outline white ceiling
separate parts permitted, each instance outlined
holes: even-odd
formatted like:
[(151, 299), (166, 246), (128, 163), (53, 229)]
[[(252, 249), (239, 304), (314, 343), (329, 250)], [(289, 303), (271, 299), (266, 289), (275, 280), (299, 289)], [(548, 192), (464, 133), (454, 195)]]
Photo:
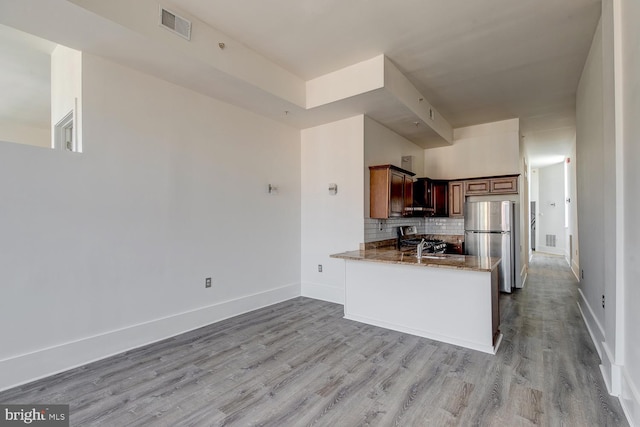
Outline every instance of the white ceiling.
[[(600, 14), (600, 0), (321, 0), (246, 0), (234, 2), (219, 0), (175, 0), (165, 5), (187, 13), (223, 32), (304, 80), (320, 76), (381, 54), (391, 59), (453, 128), (519, 117), (531, 165), (540, 167), (551, 155), (567, 155), (575, 136), (575, 96), (578, 82)], [(79, 8), (74, 4), (83, 4), (99, 9), (104, 5), (98, 0), (3, 0), (0, 4), (0, 14), (12, 25), (71, 47), (107, 57), (269, 116), (287, 110), (298, 113), (289, 102), (251, 88), (247, 84), (233, 80), (202, 62), (195, 62), (185, 54), (176, 51), (172, 61), (168, 60), (173, 41), (164, 44)], [(139, 5), (118, 0), (114, 4), (133, 9)], [(53, 14), (61, 19), (51, 20)]]
[(521, 118), (521, 127), (533, 165), (554, 154), (567, 154), (575, 134), (575, 95), (579, 79), (600, 14), (600, 0), (397, 0), (393, 1), (371, 0), (246, 0), (239, 2), (220, 0), (178, 0), (176, 5), (305, 79), (313, 78), (383, 53), (395, 63), (454, 128), (517, 117)]

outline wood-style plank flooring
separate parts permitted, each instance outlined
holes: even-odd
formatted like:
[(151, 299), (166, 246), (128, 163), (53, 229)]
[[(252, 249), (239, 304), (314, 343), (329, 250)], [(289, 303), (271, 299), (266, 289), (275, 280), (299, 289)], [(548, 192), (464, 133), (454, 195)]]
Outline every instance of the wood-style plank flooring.
[(71, 426), (306, 426), (474, 426), (628, 426), (617, 399), (608, 395), (598, 367), (600, 361), (577, 309), (577, 284), (563, 258), (535, 255), (526, 288), (501, 298), (503, 342), (496, 356), (342, 319), (342, 306), (301, 297), (224, 321), (166, 340), (0, 393), (0, 403), (70, 403)]

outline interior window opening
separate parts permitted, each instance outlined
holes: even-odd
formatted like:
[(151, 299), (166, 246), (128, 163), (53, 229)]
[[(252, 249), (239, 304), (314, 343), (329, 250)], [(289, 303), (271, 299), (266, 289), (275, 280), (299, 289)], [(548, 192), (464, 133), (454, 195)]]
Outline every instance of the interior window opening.
[(70, 152), (82, 152), (81, 115), (81, 52), (4, 25), (0, 25), (0, 94), (0, 142), (18, 143), (46, 148), (60, 148)]
[(78, 151), (76, 145), (76, 139), (74, 136), (74, 122), (73, 111), (70, 111), (61, 121), (56, 124), (55, 129), (55, 137), (54, 148), (63, 149), (67, 151), (75, 152)]

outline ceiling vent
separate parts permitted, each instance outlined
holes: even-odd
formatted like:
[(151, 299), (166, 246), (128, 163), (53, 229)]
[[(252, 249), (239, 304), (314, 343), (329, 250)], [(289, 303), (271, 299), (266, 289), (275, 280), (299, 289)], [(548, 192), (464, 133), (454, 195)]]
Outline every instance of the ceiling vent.
[(165, 28), (179, 35), (188, 40), (190, 40), (191, 34), (191, 22), (188, 20), (179, 16), (172, 12), (164, 8), (160, 7), (160, 25)]

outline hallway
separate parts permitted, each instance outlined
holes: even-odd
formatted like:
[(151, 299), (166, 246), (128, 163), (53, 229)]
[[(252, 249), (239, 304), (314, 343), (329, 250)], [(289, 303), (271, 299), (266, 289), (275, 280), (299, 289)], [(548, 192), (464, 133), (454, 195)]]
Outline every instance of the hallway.
[(307, 298), (297, 298), (220, 322), (150, 345), (0, 393), (0, 403), (47, 403), (70, 404), (71, 426), (209, 426), (213, 425), (326, 426), (495, 426), (628, 426), (618, 401), (607, 394), (598, 366), (599, 360), (577, 308), (577, 284), (563, 257), (535, 254), (526, 288), (501, 297), (503, 342), (496, 356), (343, 319), (343, 306)]
[(498, 354), (511, 375), (511, 387), (525, 387), (540, 391), (540, 405), (544, 413), (540, 418), (543, 425), (600, 426), (619, 426), (628, 425), (618, 401), (608, 394), (599, 369), (600, 360), (581, 316), (578, 306), (578, 283), (564, 257), (535, 252), (529, 267), (529, 274), (525, 288), (510, 295), (501, 294), (502, 325), (501, 329), (506, 338)]

